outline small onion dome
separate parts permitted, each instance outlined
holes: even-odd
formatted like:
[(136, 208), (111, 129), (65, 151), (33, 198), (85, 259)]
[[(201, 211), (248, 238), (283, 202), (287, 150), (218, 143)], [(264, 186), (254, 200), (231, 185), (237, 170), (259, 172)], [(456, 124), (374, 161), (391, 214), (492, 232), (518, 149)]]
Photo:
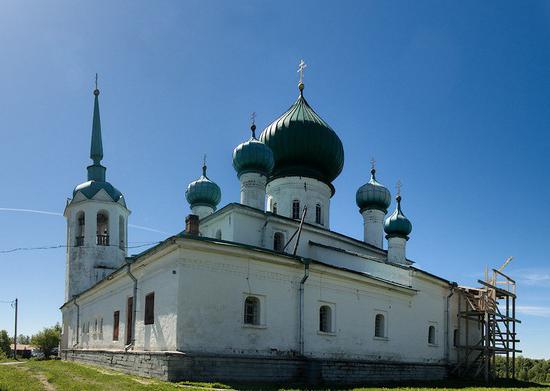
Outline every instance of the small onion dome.
[(371, 171), (371, 178), (368, 183), (365, 184), (358, 189), (356, 193), (356, 203), (362, 213), (364, 210), (375, 209), (387, 213), (387, 209), (390, 205), (391, 201), (391, 196), (389, 190), (383, 185), (376, 180), (375, 175), (376, 170), (373, 168)]
[(200, 206), (207, 206), (212, 208), (215, 210), (221, 199), (221, 191), (218, 185), (209, 179), (206, 174), (206, 165), (203, 165), (203, 174), (196, 180), (189, 184), (185, 193), (186, 198), (191, 207)]
[(252, 133), (252, 137), (247, 141), (237, 146), (233, 152), (233, 166), (237, 173), (238, 177), (245, 173), (253, 172), (254, 173), (259, 173), (265, 176), (269, 176), (274, 166), (274, 160), (273, 153), (269, 147), (255, 137), (255, 131), (256, 127), (254, 123), (251, 127)]
[(332, 129), (310, 106), (303, 95), (303, 84), (300, 84), (300, 95), (296, 101), (286, 112), (267, 127), (260, 136), (260, 140), (272, 149), (275, 162), (271, 178), (290, 176), (301, 176), (317, 179), (329, 185), (334, 193), (334, 189), (331, 183), (342, 171), (344, 163), (344, 151), (342, 143), (338, 136)]
[(406, 218), (401, 209), (401, 195), (396, 196), (397, 206), (393, 213), (385, 220), (384, 230), (387, 235), (386, 238), (393, 237), (401, 237), (407, 239), (412, 230), (412, 225), (410, 221)]

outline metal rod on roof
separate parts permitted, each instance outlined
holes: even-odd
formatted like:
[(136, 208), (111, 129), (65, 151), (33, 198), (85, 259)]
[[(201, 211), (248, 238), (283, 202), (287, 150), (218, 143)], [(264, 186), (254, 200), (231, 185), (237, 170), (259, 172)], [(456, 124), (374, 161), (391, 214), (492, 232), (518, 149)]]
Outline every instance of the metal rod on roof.
[(297, 237), (294, 248), (293, 255), (296, 256), (297, 251), (301, 234), (302, 229), (303, 225), (307, 212), (307, 206), (304, 206), (303, 212), (299, 227), (297, 232)]

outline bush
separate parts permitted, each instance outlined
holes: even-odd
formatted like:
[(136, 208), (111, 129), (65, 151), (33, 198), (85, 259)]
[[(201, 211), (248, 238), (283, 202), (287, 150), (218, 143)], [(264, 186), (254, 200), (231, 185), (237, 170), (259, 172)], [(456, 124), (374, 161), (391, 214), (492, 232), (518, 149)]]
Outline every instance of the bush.
[(45, 328), (40, 332), (32, 336), (31, 341), (32, 344), (40, 349), (44, 354), (45, 358), (49, 358), (51, 355), (54, 349), (58, 347), (60, 341), (61, 335), (61, 328), (59, 324), (57, 324), (54, 326), (49, 328)]
[(10, 345), (11, 341), (6, 330), (0, 330), (0, 354), (2, 354), (9, 357), (11, 354), (11, 350)]

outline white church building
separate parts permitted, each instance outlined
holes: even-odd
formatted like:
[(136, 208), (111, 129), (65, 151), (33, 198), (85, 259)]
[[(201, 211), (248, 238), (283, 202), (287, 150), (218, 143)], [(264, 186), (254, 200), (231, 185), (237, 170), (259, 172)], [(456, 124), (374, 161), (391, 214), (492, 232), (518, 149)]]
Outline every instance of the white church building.
[(172, 380), (192, 380), (355, 383), (373, 381), (445, 378), (457, 360), (457, 345), (480, 337), (480, 332), (473, 324), (468, 334), (459, 333), (457, 284), (416, 268), (405, 252), (413, 226), (402, 211), (406, 201), (398, 193), (393, 207), (390, 191), (380, 183), (373, 164), (370, 180), (358, 188), (355, 199), (364, 223), (364, 235), (360, 240), (333, 231), (330, 226), (331, 198), (335, 191), (332, 183), (344, 167), (344, 148), (336, 132), (311, 108), (304, 95), (304, 83), (300, 81), (298, 99), (256, 138), (254, 122), (251, 137), (233, 150), (233, 164), (240, 182), (240, 200), (218, 208), (222, 190), (209, 177), (204, 163), (202, 175), (188, 186), (186, 196), (192, 210), (182, 231), (137, 255), (127, 255), (129, 210), (124, 195), (106, 180), (106, 168), (101, 165), (103, 154), (99, 107), (99, 90), (95, 90), (91, 148), (88, 180), (76, 187), (64, 210), (67, 223), (66, 300), (61, 308), (63, 321), (61, 354), (64, 359), (105, 365), (126, 372)]

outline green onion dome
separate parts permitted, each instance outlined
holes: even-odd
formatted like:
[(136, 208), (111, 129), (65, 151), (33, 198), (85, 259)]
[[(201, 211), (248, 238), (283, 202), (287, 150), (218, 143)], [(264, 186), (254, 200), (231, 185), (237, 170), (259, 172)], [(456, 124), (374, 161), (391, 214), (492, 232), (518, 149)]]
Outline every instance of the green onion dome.
[(317, 179), (329, 185), (334, 193), (331, 182), (339, 175), (343, 168), (344, 162), (344, 151), (342, 143), (338, 136), (332, 129), (310, 106), (303, 95), (303, 84), (300, 82), (300, 95), (296, 101), (286, 112), (267, 127), (260, 136), (260, 140), (272, 149), (275, 162), (271, 177), (271, 179), (288, 176), (301, 176)]
[(399, 194), (396, 198), (397, 204), (395, 211), (385, 220), (384, 230), (387, 235), (386, 238), (393, 237), (401, 237), (407, 239), (412, 230), (412, 225), (410, 221), (406, 218), (401, 209), (401, 197)]
[(254, 173), (259, 173), (265, 176), (269, 176), (274, 166), (274, 160), (273, 153), (269, 147), (255, 137), (255, 131), (256, 127), (254, 123), (251, 127), (252, 133), (252, 137), (247, 141), (237, 146), (233, 152), (233, 166), (237, 173), (238, 177), (245, 173), (253, 172)]
[(371, 178), (368, 183), (365, 184), (358, 189), (356, 193), (356, 205), (360, 208), (360, 212), (370, 209), (375, 209), (386, 213), (391, 201), (391, 196), (388, 189), (376, 180), (375, 175), (376, 170), (372, 167), (371, 174)]
[(196, 206), (207, 206), (212, 208), (215, 210), (221, 199), (221, 191), (218, 185), (209, 179), (206, 174), (207, 165), (203, 165), (203, 174), (199, 178), (188, 185), (185, 195), (188, 202), (192, 208)]

